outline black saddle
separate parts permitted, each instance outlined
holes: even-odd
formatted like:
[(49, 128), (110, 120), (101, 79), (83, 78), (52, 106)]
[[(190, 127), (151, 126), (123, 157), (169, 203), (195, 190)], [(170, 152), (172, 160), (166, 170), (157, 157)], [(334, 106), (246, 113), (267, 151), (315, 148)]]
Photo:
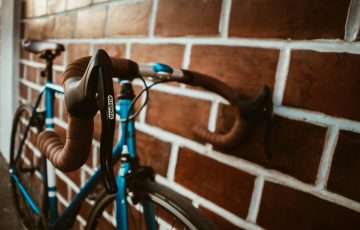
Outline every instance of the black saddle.
[(33, 53), (43, 55), (50, 53), (55, 56), (57, 56), (61, 54), (61, 52), (65, 51), (65, 49), (63, 45), (58, 43), (44, 41), (36, 40), (24, 40), (22, 43), (22, 47), (27, 51)]

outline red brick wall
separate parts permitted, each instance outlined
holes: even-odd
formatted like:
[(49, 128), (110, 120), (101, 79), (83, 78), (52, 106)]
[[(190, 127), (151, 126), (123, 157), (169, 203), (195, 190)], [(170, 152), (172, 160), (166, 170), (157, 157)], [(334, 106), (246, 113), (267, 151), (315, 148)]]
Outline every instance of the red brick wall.
[[(199, 210), (209, 216), (222, 229), (248, 228), (289, 229), (343, 229), (360, 228), (360, 91), (359, 42), (349, 43), (343, 41), (346, 14), (350, 0), (291, 1), (287, 0), (220, 0), (195, 1), (181, 0), (126, 1), (82, 0), (73, 1), (57, 0), (25, 0), (22, 5), (22, 38), (48, 39), (66, 44), (66, 53), (57, 60), (55, 68), (55, 82), (61, 84), (61, 74), (67, 64), (74, 59), (91, 54), (98, 48), (104, 48), (113, 56), (129, 58), (142, 62), (160, 61), (177, 67), (188, 68), (210, 74), (250, 96), (254, 96), (263, 84), (269, 85), (273, 93), (275, 124), (271, 142), (273, 160), (266, 159), (261, 146), (263, 126), (256, 126), (247, 140), (230, 150), (213, 149), (210, 145), (196, 141), (190, 129), (194, 124), (201, 123), (214, 130), (225, 131), (231, 126), (232, 114), (223, 98), (200, 89), (177, 84), (163, 85), (154, 88), (150, 95), (150, 102), (137, 121), (139, 154), (142, 162), (152, 165), (159, 173), (157, 180), (189, 198)], [(64, 173), (57, 171), (60, 204), (65, 207), (98, 163), (99, 133), (96, 129), (92, 155), (85, 166), (73, 173)], [(21, 52), (21, 61), (20, 97), (22, 101), (33, 101), (43, 80), (37, 76), (44, 63), (33, 55)], [(67, 126), (65, 108), (61, 96), (56, 96), (56, 128), (64, 134)], [(86, 215), (78, 218), (80, 227), (85, 223)], [(141, 86), (140, 82), (135, 82), (138, 90)]]

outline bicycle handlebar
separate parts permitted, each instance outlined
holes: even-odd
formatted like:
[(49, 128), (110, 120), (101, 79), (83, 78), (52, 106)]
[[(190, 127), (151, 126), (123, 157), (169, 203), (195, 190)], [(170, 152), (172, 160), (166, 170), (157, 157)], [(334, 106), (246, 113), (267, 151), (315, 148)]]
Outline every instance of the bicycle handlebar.
[(193, 132), (202, 140), (221, 148), (228, 148), (234, 146), (244, 136), (248, 121), (268, 117), (268, 129), (265, 133), (264, 138), (265, 154), (270, 158), (269, 141), (272, 124), (272, 104), (270, 90), (265, 85), (256, 98), (250, 99), (240, 94), (224, 83), (207, 75), (187, 70), (174, 69), (166, 65), (157, 63), (147, 64), (138, 64), (130, 60), (115, 58), (110, 58), (104, 50), (98, 50), (93, 57), (85, 57), (74, 61), (67, 66), (63, 76), (63, 83), (65, 95), (65, 103), (68, 113), (69, 121), (65, 145), (54, 131), (45, 130), (38, 136), (38, 146), (55, 167), (63, 171), (73, 171), (81, 167), (86, 161), (90, 152), (93, 134), (93, 118), (100, 108), (102, 127), (100, 146), (100, 162), (103, 174), (103, 178), (106, 190), (110, 193), (115, 193), (117, 189), (113, 173), (112, 154), (112, 144), (115, 130), (114, 97), (112, 78), (117, 77), (123, 80), (132, 80), (140, 75), (144, 75), (161, 79), (173, 80), (195, 86), (199, 86), (223, 96), (237, 110), (236, 119), (233, 126), (228, 133), (222, 134), (210, 132), (206, 127), (200, 126), (193, 127)]

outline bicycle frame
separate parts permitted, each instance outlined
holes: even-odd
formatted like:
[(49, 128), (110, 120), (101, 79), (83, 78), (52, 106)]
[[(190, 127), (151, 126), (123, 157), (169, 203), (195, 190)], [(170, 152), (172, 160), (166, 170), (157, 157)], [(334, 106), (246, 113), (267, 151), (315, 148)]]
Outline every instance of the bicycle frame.
[[(50, 217), (46, 216), (50, 228), (59, 229), (72, 227), (80, 210), (81, 206), (85, 199), (92, 191), (101, 180), (101, 169), (98, 168), (70, 203), (59, 216), (57, 209), (56, 182), (55, 169), (50, 162), (46, 162), (47, 166), (47, 174), (48, 190), (48, 196), (50, 212)], [(116, 215), (117, 229), (127, 229), (128, 225), (127, 218), (126, 191), (125, 192), (126, 182), (125, 175), (131, 170), (131, 166), (130, 162), (122, 162), (116, 177), (118, 189), (116, 196)], [(53, 84), (51, 81), (47, 81), (40, 93), (35, 104), (32, 116), (33, 117), (39, 105), (43, 95), (45, 94), (45, 101), (46, 107), (45, 114), (46, 116), (45, 125), (47, 129), (54, 129), (54, 123), (53, 119), (54, 115), (53, 110), (54, 93), (64, 94), (63, 90), (61, 86)], [(134, 121), (129, 119), (127, 130), (125, 130), (125, 123), (121, 121), (119, 128), (122, 134), (120, 139), (113, 149), (114, 165), (119, 161), (122, 154), (124, 144), (124, 135), (127, 131), (127, 139), (126, 144), (130, 158), (137, 158), (135, 142), (136, 144)], [(11, 177), (16, 183), (25, 199), (35, 214), (40, 215), (40, 211), (31, 197), (19, 180), (14, 170), (10, 170)], [(144, 210), (145, 223), (148, 229), (156, 229), (156, 222), (153, 213), (151, 201), (147, 201), (143, 204)], [(121, 99), (116, 105), (116, 112), (122, 119), (126, 119), (132, 100), (130, 99)], [(22, 146), (19, 148), (21, 152)], [(25, 140), (27, 132), (24, 137)], [(23, 145), (24, 141), (20, 144)], [(29, 123), (27, 129), (30, 125)]]

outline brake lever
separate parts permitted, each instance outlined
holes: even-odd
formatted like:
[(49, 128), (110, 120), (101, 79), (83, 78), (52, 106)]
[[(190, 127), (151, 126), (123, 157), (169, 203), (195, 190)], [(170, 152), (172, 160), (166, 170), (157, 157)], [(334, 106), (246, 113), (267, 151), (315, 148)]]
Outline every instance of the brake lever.
[(113, 141), (115, 129), (115, 114), (114, 93), (113, 86), (110, 69), (101, 67), (99, 67), (98, 88), (98, 100), (101, 116), (101, 123), (102, 128), (100, 144), (100, 163), (103, 181), (106, 192), (110, 194), (114, 194), (118, 190), (113, 170), (113, 160), (112, 153)]

